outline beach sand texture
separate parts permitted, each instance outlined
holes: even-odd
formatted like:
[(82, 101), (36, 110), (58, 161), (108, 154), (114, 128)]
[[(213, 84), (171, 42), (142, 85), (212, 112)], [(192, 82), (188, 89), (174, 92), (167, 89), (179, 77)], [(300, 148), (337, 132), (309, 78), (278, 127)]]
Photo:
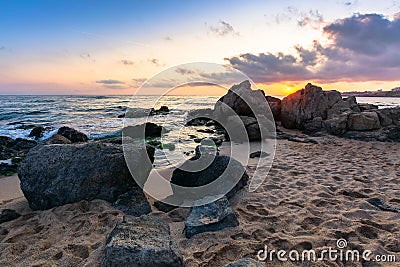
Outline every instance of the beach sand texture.
[[(374, 254), (395, 255), (400, 260), (400, 213), (381, 211), (367, 202), (368, 198), (377, 197), (394, 206), (400, 206), (400, 147), (399, 143), (364, 142), (327, 136), (314, 138), (319, 144), (297, 143), (285, 140), (278, 140), (274, 163), (265, 181), (257, 191), (252, 193), (242, 190), (231, 201), (233, 208), (237, 214), (240, 225), (235, 228), (229, 228), (216, 232), (201, 233), (187, 240), (183, 234), (183, 222), (188, 213), (187, 209), (180, 208), (165, 214), (156, 211), (157, 215), (167, 218), (170, 223), (172, 235), (177, 242), (184, 259), (185, 266), (221, 266), (246, 256), (256, 258), (256, 253), (266, 245), (271, 249), (299, 250), (306, 249), (322, 250), (327, 247), (336, 248), (336, 239), (345, 238), (348, 243), (347, 249), (372, 250)], [(57, 207), (47, 211), (31, 212), (24, 201), (20, 199), (0, 206), (0, 210), (7, 207), (13, 208), (25, 215), (14, 221), (0, 225), (10, 233), (0, 236), (0, 266), (99, 266), (103, 247), (107, 235), (122, 215), (104, 201), (83, 202)], [(303, 263), (275, 262), (267, 262), (266, 266), (400, 266), (400, 262), (395, 263), (329, 262)], [(253, 160), (248, 167), (249, 175), (254, 171), (255, 165)]]

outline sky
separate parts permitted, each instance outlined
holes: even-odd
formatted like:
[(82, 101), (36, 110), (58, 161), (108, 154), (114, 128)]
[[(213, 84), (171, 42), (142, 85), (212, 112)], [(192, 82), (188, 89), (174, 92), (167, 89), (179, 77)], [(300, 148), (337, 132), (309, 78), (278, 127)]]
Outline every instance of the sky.
[[(233, 0), (175, 1), (129, 1), (83, 0), (79, 1), (53, 0), (26, 1), (18, 0), (1, 0), (0, 5), (0, 94), (132, 94), (148, 79), (171, 67), (192, 62), (207, 62), (220, 64), (237, 69), (250, 78), (269, 95), (286, 95), (300, 89), (309, 82), (319, 85), (326, 89), (335, 89), (340, 91), (389, 90), (400, 85), (400, 2), (389, 0), (381, 1), (369, 0), (287, 1), (237, 1)], [(184, 91), (188, 94), (196, 94), (201, 86), (189, 86)]]

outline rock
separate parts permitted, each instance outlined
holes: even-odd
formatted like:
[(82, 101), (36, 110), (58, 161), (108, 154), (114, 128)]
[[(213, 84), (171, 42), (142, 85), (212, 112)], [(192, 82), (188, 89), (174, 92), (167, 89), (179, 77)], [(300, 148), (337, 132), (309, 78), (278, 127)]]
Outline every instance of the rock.
[(168, 107), (166, 106), (162, 106), (158, 109), (151, 108), (150, 111), (149, 116), (160, 115), (165, 115), (169, 113), (170, 111)]
[(37, 145), (37, 142), (32, 140), (28, 140), (20, 138), (14, 139), (8, 137), (0, 136), (0, 160), (7, 160), (14, 157), (24, 157), (24, 156), (29, 150)]
[(57, 134), (61, 135), (68, 139), (73, 143), (84, 142), (88, 141), (88, 139), (87, 135), (76, 130), (72, 128), (63, 126), (65, 127), (61, 127), (58, 131)]
[(344, 114), (336, 115), (335, 115), (331, 118), (324, 121), (323, 124), (328, 133), (338, 136), (343, 135), (347, 130), (347, 126), (348, 114), (346, 113), (342, 113)]
[(161, 201), (156, 201), (155, 200), (154, 205), (158, 210), (163, 212), (166, 213), (167, 213), (179, 207), (165, 203)]
[[(247, 135), (248, 141), (259, 141), (262, 139), (260, 126), (264, 127), (265, 126), (260, 124), (262, 123), (258, 123), (257, 119), (253, 117), (243, 116), (239, 117), (243, 124), (245, 128)], [(227, 124), (229, 128), (234, 129), (237, 122), (237, 118), (234, 116), (229, 116)], [(236, 136), (236, 139), (229, 135), (229, 139), (235, 141), (245, 141), (246, 137), (244, 136)], [(266, 133), (268, 129), (264, 128), (264, 133)], [(265, 119), (265, 117), (262, 118)], [(262, 116), (261, 114), (260, 117)]]
[(349, 113), (350, 112), (354, 111), (355, 112), (360, 112), (360, 109), (356, 101), (356, 97), (352, 96), (346, 99), (340, 100), (333, 105), (332, 107), (327, 110), (327, 117), (328, 119), (333, 117), (334, 116), (339, 115), (345, 112)]
[(131, 190), (119, 196), (117, 200), (114, 204), (114, 207), (120, 210), (125, 214), (134, 216), (138, 217), (142, 215), (148, 214), (151, 212), (151, 208), (149, 203), (141, 188), (139, 187), (133, 187)]
[(254, 152), (249, 155), (250, 158), (264, 158), (269, 156), (269, 154), (263, 151), (256, 151), (258, 152)]
[(8, 209), (4, 209), (0, 215), (0, 224), (14, 220), (20, 217), (21, 215), (14, 210)]
[(363, 141), (372, 141), (393, 142), (400, 142), (400, 126), (393, 125), (389, 125), (391, 126), (384, 127), (375, 131), (347, 131), (344, 135), (343, 133), (342, 137)]
[(160, 137), (162, 133), (163, 127), (156, 124), (150, 122), (146, 122), (146, 123), (138, 125), (132, 126), (127, 126), (123, 128), (122, 133), (123, 131), (123, 136), (127, 136), (133, 138), (139, 138), (146, 137), (144, 138), (151, 137)]
[(17, 172), (18, 165), (16, 164), (14, 164), (0, 163), (0, 175), (9, 176), (10, 176)]
[[(265, 110), (268, 104), (264, 91), (260, 90), (252, 90), (250, 82), (247, 80), (237, 85), (232, 86), (224, 96), (219, 99), (215, 105), (214, 110), (214, 117), (221, 121), (226, 121), (228, 116), (227, 114), (234, 115), (227, 110), (230, 108), (237, 114), (235, 115), (250, 117), (255, 117), (254, 112), (259, 112)], [(277, 102), (271, 98), (271, 102)]]
[(8, 234), (9, 232), (7, 229), (3, 228), (0, 226), (0, 235), (4, 235), (3, 236)]
[(365, 131), (376, 130), (380, 128), (381, 128), (380, 121), (377, 113), (369, 111), (370, 112), (352, 113), (350, 114), (348, 118), (348, 130), (353, 131)]
[(305, 87), (305, 88), (294, 93), (284, 98), (281, 104), (281, 121), (283, 126), (290, 129), (295, 128), (300, 129), (304, 129), (304, 124), (312, 120), (317, 117), (321, 117), (324, 121), (327, 117), (328, 110), (338, 102), (342, 100), (341, 94), (336, 91), (323, 91), (321, 87), (315, 86), (309, 83)]
[(321, 117), (316, 117), (309, 121), (304, 124), (304, 129), (309, 132), (316, 132), (322, 129), (323, 127), (323, 121)]
[(34, 137), (36, 140), (41, 138), (45, 129), (43, 126), (35, 126), (31, 131), (29, 135), (27, 136), (30, 137)]
[(59, 134), (58, 134), (51, 136), (49, 139), (45, 140), (44, 144), (49, 144), (47, 145), (54, 144), (72, 144), (72, 142), (70, 140), (63, 136)]
[(184, 231), (186, 237), (189, 238), (195, 235), (200, 233), (214, 231), (218, 231), (228, 227), (235, 227), (239, 225), (236, 215), (230, 206), (228, 201), (225, 196), (211, 203), (204, 205), (198, 206), (194, 206), (191, 211), (189, 215), (184, 222), (185, 226)]
[(400, 107), (393, 107), (395, 108), (390, 108), (380, 109), (376, 111), (378, 114), (380, 121), (380, 122), (383, 127), (388, 126), (392, 124), (400, 126)]
[[(120, 195), (129, 191), (132, 187), (137, 186), (130, 173), (126, 164), (122, 146), (108, 143), (98, 142), (66, 145), (40, 145), (31, 150), (20, 164), (18, 172), (21, 183), (21, 188), (30, 206), (34, 210), (42, 210), (52, 208), (52, 207), (85, 200), (102, 199), (111, 202), (116, 201)], [(147, 164), (148, 160), (147, 154), (152, 158), (154, 154), (154, 148), (150, 147), (146, 147), (141, 143), (137, 144), (132, 144), (132, 155), (129, 159), (133, 167), (141, 171), (136, 174), (147, 178), (151, 167), (151, 163)]]
[[(194, 163), (190, 160), (185, 162), (182, 166), (182, 169), (175, 169), (172, 175), (171, 181), (173, 184), (185, 187), (199, 187), (210, 183), (216, 180), (224, 173), (225, 181), (221, 181), (220, 185), (217, 183), (214, 190), (210, 190), (209, 195), (213, 196), (221, 194), (222, 189), (227, 178), (239, 182), (225, 195), (229, 198), (232, 197), (235, 193), (246, 185), (248, 180), (248, 176), (243, 166), (236, 160), (227, 156), (216, 156), (206, 168), (196, 172), (187, 171), (190, 167), (191, 164), (197, 164), (194, 166), (198, 167), (201, 166), (203, 157)], [(228, 164), (230, 164), (230, 168), (227, 170)], [(204, 158), (207, 163), (207, 156)]]
[(280, 121), (281, 109), (281, 100), (278, 98), (270, 96), (266, 96), (266, 99), (270, 107), (272, 113), (275, 120), (276, 121)]
[(185, 125), (188, 126), (202, 126), (207, 124), (211, 122), (212, 121), (211, 119), (213, 115), (213, 110), (209, 109), (200, 109), (198, 110), (193, 110), (188, 112)]
[(174, 267), (183, 266), (183, 261), (176, 243), (170, 235), (170, 230), (168, 224), (160, 218), (145, 215), (140, 217), (125, 216), (124, 221), (118, 223), (107, 238), (102, 261), (101, 266), (106, 267), (129, 266), (142, 266), (146, 267), (159, 266), (167, 266)]
[(358, 105), (360, 109), (361, 112), (364, 111), (377, 110), (378, 108), (378, 106), (376, 105), (365, 103), (359, 103)]
[(230, 263), (224, 266), (225, 267), (264, 267), (264, 265), (258, 261), (250, 258), (241, 258), (243, 259), (239, 259), (239, 260), (232, 263)]

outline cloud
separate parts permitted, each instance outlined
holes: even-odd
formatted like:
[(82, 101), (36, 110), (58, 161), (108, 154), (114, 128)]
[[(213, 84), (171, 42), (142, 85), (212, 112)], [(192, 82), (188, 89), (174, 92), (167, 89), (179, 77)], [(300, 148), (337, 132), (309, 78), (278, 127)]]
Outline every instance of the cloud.
[(106, 79), (104, 80), (100, 80), (96, 81), (96, 83), (103, 84), (125, 84), (125, 82), (117, 80), (111, 79)]
[(120, 61), (123, 65), (127, 66), (131, 66), (135, 64), (136, 63), (130, 60), (123, 59)]
[(7, 48), (4, 46), (0, 46), (0, 50), (5, 50)]
[(164, 64), (161, 64), (159, 60), (160, 59), (154, 58), (147, 60), (156, 66), (160, 67), (158, 66), (164, 66)]
[(307, 49), (301, 46), (294, 46), (296, 53), (292, 54), (274, 53), (269, 52), (257, 54), (246, 53), (226, 59), (232, 66), (244, 72), (257, 82), (263, 83), (286, 81), (302, 81), (311, 79), (321, 82), (350, 81), (369, 81), (373, 80), (386, 81), (399, 81), (400, 57), (400, 17), (395, 15), (392, 21), (380, 14), (356, 14), (352, 16), (337, 20), (327, 25), (321, 29), (330, 42), (323, 46), (318, 40), (314, 41), (311, 48)]
[(301, 27), (307, 26), (308, 25), (312, 27), (313, 28), (318, 29), (324, 21), (322, 14), (317, 10), (310, 10), (306, 13), (302, 13), (300, 14), (301, 18), (298, 20), (297, 25)]
[(214, 26), (211, 25), (209, 28), (210, 31), (218, 36), (225, 36), (230, 35), (235, 36), (239, 36), (239, 32), (235, 31), (232, 25), (225, 21), (221, 20), (218, 23), (218, 25)]
[(80, 55), (80, 59), (81, 57), (84, 61), (85, 60), (92, 62), (95, 62), (95, 58), (94, 60), (89, 53), (81, 53)]
[(164, 37), (164, 40), (168, 41), (172, 41), (173, 40), (172, 37), (168, 36)]
[(138, 87), (139, 87), (148, 79), (144, 78), (133, 78), (132, 81), (132, 86), (137, 88)]
[(196, 73), (192, 70), (179, 67), (175, 70), (178, 74), (185, 75), (190, 75)]

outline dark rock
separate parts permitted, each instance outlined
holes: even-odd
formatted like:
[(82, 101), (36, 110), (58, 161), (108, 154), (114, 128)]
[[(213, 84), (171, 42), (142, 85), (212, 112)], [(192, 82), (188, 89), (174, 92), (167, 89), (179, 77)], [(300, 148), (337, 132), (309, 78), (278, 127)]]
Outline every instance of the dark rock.
[(364, 111), (377, 110), (378, 108), (378, 106), (376, 105), (371, 104), (367, 103), (359, 103), (358, 105), (359, 107), (361, 112)]
[(127, 126), (122, 129), (123, 136), (127, 136), (133, 138), (139, 138), (146, 137), (144, 138), (151, 137), (160, 137), (162, 133), (163, 127), (156, 124), (150, 122), (146, 122), (146, 123), (138, 125), (132, 126)]
[(194, 153), (195, 151), (195, 156), (190, 159), (191, 161), (199, 159), (202, 155), (209, 156), (217, 156), (219, 155), (219, 151), (214, 142), (210, 139), (206, 139), (208, 138), (201, 140), (201, 144), (197, 146), (196, 147)]
[(230, 263), (224, 266), (225, 267), (264, 267), (264, 265), (258, 261), (250, 258), (241, 258), (243, 259), (239, 259), (239, 260), (232, 263)]
[(232, 86), (224, 96), (219, 99), (215, 105), (214, 110), (214, 116), (221, 121), (227, 121), (228, 114), (235, 115), (230, 113), (227, 109), (232, 109), (236, 114), (240, 116), (255, 117), (254, 112), (259, 112), (262, 110), (266, 110), (266, 106), (268, 104), (264, 91), (260, 90), (252, 90), (251, 85), (249, 81), (243, 81), (242, 83)]
[(207, 128), (208, 129), (201, 129), (197, 130), (197, 132), (206, 133), (212, 134), (216, 132), (215, 131), (211, 129)]
[(343, 100), (340, 93), (336, 91), (323, 91), (321, 87), (315, 86), (309, 83), (305, 87), (305, 88), (294, 93), (284, 98), (281, 104), (281, 121), (283, 126), (290, 129), (295, 128), (300, 129), (304, 129), (304, 124), (312, 120), (317, 117), (321, 117), (324, 121), (328, 116), (328, 110), (334, 106), (338, 102)]
[(106, 267), (129, 266), (141, 266), (145, 267), (162, 266), (178, 267), (183, 266), (183, 261), (176, 243), (170, 235), (170, 230), (168, 224), (160, 218), (145, 215), (140, 217), (125, 216), (124, 221), (117, 224), (108, 237), (105, 246), (101, 266)]
[(265, 96), (266, 99), (270, 107), (272, 113), (275, 120), (276, 121), (280, 121), (281, 111), (281, 100), (278, 98), (270, 96)]
[(269, 154), (263, 151), (256, 151), (258, 152), (254, 152), (249, 155), (250, 158), (264, 158), (269, 156)]
[(41, 138), (43, 135), (44, 130), (45, 132), (45, 128), (42, 126), (37, 126), (33, 128), (28, 136), (30, 137), (34, 137), (36, 140)]
[[(222, 194), (221, 190), (224, 188), (224, 183), (228, 183), (227, 179), (230, 179), (234, 181), (238, 181), (236, 185), (225, 195), (229, 198), (232, 197), (235, 193), (246, 185), (248, 180), (248, 176), (241, 163), (227, 156), (216, 156), (208, 166), (200, 171), (194, 172), (188, 171), (192, 165), (198, 167), (205, 163), (209, 163), (209, 157), (205, 156), (195, 161), (188, 160), (182, 165), (182, 169), (178, 169), (174, 170), (171, 180), (173, 184), (185, 187), (199, 187), (210, 183), (218, 179), (223, 173), (224, 175), (223, 179), (218, 180), (225, 180), (215, 185), (214, 190), (210, 190), (209, 194), (212, 196)], [(229, 163), (229, 170), (227, 168)]]
[(8, 234), (9, 232), (7, 229), (3, 228), (0, 226), (0, 235), (4, 235), (3, 236)]
[(186, 237), (189, 238), (197, 234), (205, 232), (214, 231), (218, 231), (228, 227), (235, 227), (239, 225), (236, 215), (230, 206), (228, 201), (226, 197), (223, 197), (213, 202), (205, 205), (198, 206), (194, 206), (185, 221), (185, 225), (184, 232)]
[(322, 129), (323, 127), (323, 121), (321, 117), (316, 117), (309, 121), (304, 124), (304, 129), (309, 132), (316, 132)]
[(349, 131), (342, 135), (342, 137), (363, 141), (372, 141), (393, 142), (400, 142), (400, 126), (390, 125), (391, 126), (384, 127), (375, 131)]
[[(237, 131), (235, 136), (229, 136), (229, 140), (236, 141), (244, 141), (248, 138), (248, 141), (260, 141), (262, 138), (262, 133), (266, 134), (267, 133), (269, 132), (264, 123), (259, 123), (257, 119), (253, 117), (243, 116), (239, 117), (244, 126), (247, 136), (241, 136)], [(227, 124), (230, 129), (235, 129), (237, 124), (239, 123), (236, 116), (229, 116)], [(260, 115), (260, 118), (264, 120), (265, 122), (266, 118), (264, 116)], [(265, 139), (268, 136), (264, 136)], [(225, 137), (228, 139), (228, 136)]]
[(50, 137), (50, 138), (44, 141), (44, 144), (49, 144), (47, 145), (54, 144), (71, 144), (72, 142), (70, 140), (63, 136), (59, 134), (57, 134)]
[(368, 199), (367, 202), (381, 210), (384, 211), (399, 213), (400, 211), (400, 207), (396, 207), (388, 204), (386, 203), (382, 200), (378, 198), (370, 198), (372, 199)]
[(10, 176), (17, 172), (18, 164), (13, 163), (11, 164), (4, 163), (0, 163), (0, 175), (9, 176)]
[[(21, 183), (21, 188), (32, 210), (42, 210), (69, 203), (85, 200), (102, 199), (111, 202), (116, 201), (120, 195), (129, 191), (132, 187), (137, 186), (131, 175), (127, 166), (121, 145), (97, 142), (79, 144), (63, 145), (40, 145), (30, 151), (19, 167), (18, 172)], [(138, 179), (142, 179), (142, 175), (146, 179), (151, 168), (151, 162), (148, 162), (148, 156), (153, 157), (155, 148), (145, 147), (142, 143), (132, 144), (129, 161), (137, 170)]]
[(347, 130), (348, 113), (343, 113), (341, 114), (332, 116), (331, 118), (324, 121), (323, 124), (327, 132), (333, 135), (339, 136), (344, 134)]
[(392, 124), (395, 125), (400, 126), (400, 107), (396, 107), (392, 108), (388, 108), (382, 109), (376, 111), (379, 116), (380, 122), (383, 127), (388, 126)]
[(21, 215), (14, 210), (8, 209), (4, 209), (0, 215), (0, 224), (14, 220), (20, 217)]
[(380, 121), (377, 113), (369, 111), (370, 112), (352, 113), (348, 116), (348, 123), (347, 121), (348, 130), (353, 131), (367, 131), (376, 130), (380, 128), (381, 128)]
[(155, 201), (154, 204), (155, 207), (160, 211), (167, 213), (179, 207), (165, 203), (162, 201)]
[(123, 114), (121, 114), (116, 117), (120, 118), (125, 118), (125, 113)]
[(87, 135), (76, 130), (72, 128), (64, 126), (65, 127), (61, 127), (58, 131), (57, 134), (61, 135), (68, 139), (73, 143), (84, 142), (88, 141), (88, 139)]
[(161, 115), (165, 115), (169, 113), (170, 111), (168, 107), (166, 106), (162, 106), (158, 109), (151, 108), (150, 111), (149, 116)]
[(114, 204), (114, 207), (120, 210), (126, 214), (138, 217), (147, 214), (151, 212), (151, 208), (149, 203), (141, 188), (139, 187), (134, 187), (129, 191), (119, 196), (117, 200)]
[(37, 141), (29, 140), (18, 138), (14, 140), (13, 139), (8, 137), (0, 136), (0, 160), (7, 160), (14, 157), (23, 157), (29, 150), (37, 145)]

